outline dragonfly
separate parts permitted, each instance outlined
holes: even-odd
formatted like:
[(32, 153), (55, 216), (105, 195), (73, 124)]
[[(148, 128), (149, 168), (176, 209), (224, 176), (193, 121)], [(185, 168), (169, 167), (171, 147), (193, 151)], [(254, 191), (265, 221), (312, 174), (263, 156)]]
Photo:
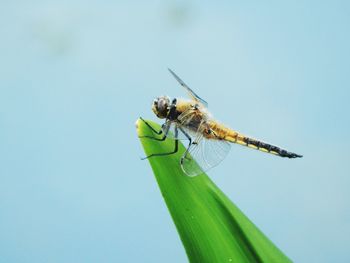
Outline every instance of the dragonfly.
[(182, 169), (185, 174), (192, 177), (201, 174), (218, 165), (227, 155), (230, 150), (232, 143), (237, 144), (282, 157), (291, 158), (299, 158), (303, 156), (292, 152), (291, 152), (274, 145), (252, 138), (230, 128), (214, 119), (208, 110), (208, 103), (200, 97), (189, 87), (170, 69), (168, 69), (171, 74), (188, 93), (190, 99), (185, 99), (175, 98), (171, 99), (167, 96), (162, 96), (158, 97), (153, 101), (152, 110), (157, 117), (166, 120), (159, 130), (154, 129), (148, 122), (141, 118), (156, 136), (142, 136), (140, 137), (160, 141), (164, 141), (169, 137), (174, 139), (174, 149), (170, 152), (150, 154), (143, 159), (165, 156), (177, 153), (179, 149), (179, 140), (188, 140), (188, 144), (186, 149), (180, 159), (180, 164)]

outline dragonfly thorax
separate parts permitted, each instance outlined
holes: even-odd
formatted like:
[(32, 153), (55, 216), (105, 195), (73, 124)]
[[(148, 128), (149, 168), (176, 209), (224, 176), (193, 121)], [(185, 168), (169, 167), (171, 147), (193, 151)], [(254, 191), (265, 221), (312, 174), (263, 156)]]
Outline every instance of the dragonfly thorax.
[(171, 101), (170, 103), (170, 98), (167, 96), (160, 96), (153, 101), (152, 108), (153, 112), (155, 113), (157, 117), (162, 119), (167, 117), (170, 111)]

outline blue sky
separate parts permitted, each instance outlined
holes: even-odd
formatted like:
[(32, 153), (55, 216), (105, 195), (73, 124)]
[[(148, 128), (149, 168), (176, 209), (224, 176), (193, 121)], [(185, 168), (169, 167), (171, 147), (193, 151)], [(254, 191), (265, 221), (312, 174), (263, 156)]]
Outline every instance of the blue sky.
[(154, 97), (165, 94), (180, 97), (186, 95), (167, 71), (169, 66), (193, 89), (209, 103), (210, 110), (216, 118), (239, 131), (304, 155), (301, 160), (286, 160), (236, 146), (222, 164), (208, 173), (212, 179), (249, 218), (280, 248), (295, 262), (349, 262), (350, 227), (349, 160), (350, 108), (349, 104), (350, 42), (350, 7), (347, 1), (278, 1), (241, 3), (229, 1), (217, 3), (206, 1), (73, 1), (2, 1), (0, 11), (0, 257), (1, 262), (160, 262), (186, 262), (186, 255), (159, 191), (148, 163), (139, 159), (143, 151), (136, 136), (134, 123), (139, 116), (155, 120), (150, 105)]

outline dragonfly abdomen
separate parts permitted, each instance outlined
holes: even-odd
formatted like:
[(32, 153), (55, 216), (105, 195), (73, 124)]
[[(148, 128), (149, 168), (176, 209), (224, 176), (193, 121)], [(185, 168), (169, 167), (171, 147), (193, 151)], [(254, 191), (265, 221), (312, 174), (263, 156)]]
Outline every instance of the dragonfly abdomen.
[(223, 135), (222, 140), (223, 139), (230, 142), (235, 143), (254, 149), (264, 152), (269, 153), (280, 156), (280, 157), (295, 158), (302, 157), (302, 156), (292, 152), (290, 152), (279, 147), (248, 137), (235, 131), (228, 128), (226, 128), (222, 127), (219, 132), (219, 138), (221, 133), (222, 137)]
[(248, 137), (244, 137), (244, 139), (243, 139), (246, 145), (246, 146), (265, 152), (271, 153), (277, 155), (281, 157), (294, 158), (302, 157), (302, 156), (292, 152), (290, 152), (279, 147), (257, 140)]

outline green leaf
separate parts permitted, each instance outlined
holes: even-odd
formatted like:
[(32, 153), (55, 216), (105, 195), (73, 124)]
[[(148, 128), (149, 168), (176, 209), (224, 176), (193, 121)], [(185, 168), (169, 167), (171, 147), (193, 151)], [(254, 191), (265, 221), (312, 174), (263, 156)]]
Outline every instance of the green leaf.
[[(238, 209), (205, 174), (194, 177), (189, 177), (184, 174), (180, 166), (179, 159), (186, 149), (180, 142), (178, 153), (172, 155), (148, 158), (164, 199), (178, 231), (190, 262), (292, 262)], [(164, 141), (157, 141), (142, 137), (141, 141), (146, 154), (170, 152), (174, 150), (174, 139), (168, 139)], [(139, 136), (156, 136), (143, 121), (137, 120), (137, 131)], [(159, 131), (161, 126), (153, 122), (146, 121)]]

